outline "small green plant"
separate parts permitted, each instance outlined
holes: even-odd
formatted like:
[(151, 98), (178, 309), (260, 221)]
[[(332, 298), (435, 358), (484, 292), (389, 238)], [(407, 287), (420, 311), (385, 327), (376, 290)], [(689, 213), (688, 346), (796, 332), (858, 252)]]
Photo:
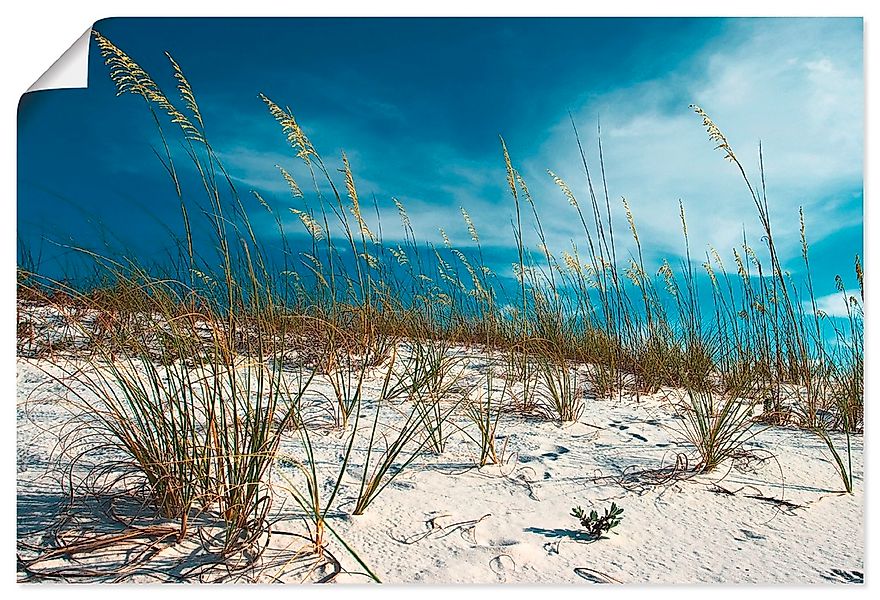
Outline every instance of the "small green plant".
[(581, 525), (589, 535), (597, 538), (610, 531), (621, 523), (622, 517), (623, 509), (617, 506), (613, 501), (610, 508), (606, 508), (604, 515), (600, 516), (595, 509), (588, 514), (579, 506), (572, 509), (571, 515), (579, 520)]

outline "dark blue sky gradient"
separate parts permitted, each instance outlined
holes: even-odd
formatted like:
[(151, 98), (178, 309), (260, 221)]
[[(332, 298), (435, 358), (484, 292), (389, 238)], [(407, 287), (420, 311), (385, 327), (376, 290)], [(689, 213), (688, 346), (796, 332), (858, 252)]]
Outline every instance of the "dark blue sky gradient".
[[(430, 219), (440, 211), (457, 212), (461, 200), (450, 191), (467, 186), (486, 206), (472, 209), (479, 228), (510, 230), (509, 213), (490, 210), (508, 201), (497, 139), (501, 133), (518, 157), (528, 161), (566, 116), (601, 95), (673, 75), (659, 108), (679, 111), (694, 99), (673, 82), (700, 78), (709, 63), (702, 50), (724, 35), (733, 43), (741, 34), (724, 19), (134, 19), (101, 20), (94, 27), (126, 52), (171, 93), (175, 84), (163, 52), (168, 51), (183, 68), (197, 95), (210, 141), (224, 159), (243, 196), (255, 188), (280, 208), (293, 204), (271, 172), (276, 161), (294, 171), (296, 160), (258, 96), (259, 91), (291, 109), (329, 163), (347, 150), (364, 198), (375, 192), (384, 207), (392, 196), (401, 198), (411, 211)], [(72, 244), (115, 256), (122, 252), (146, 262), (164, 260), (182, 231), (172, 184), (154, 153), (160, 142), (143, 100), (132, 95), (118, 96), (92, 40), (88, 89), (42, 91), (26, 94), (20, 102), (18, 229), (20, 244), (42, 258), (42, 268), (50, 272), (68, 270), (70, 252), (56, 244)], [(861, 251), (861, 221), (818, 243), (814, 263), (823, 276), (840, 268), (842, 258)], [(503, 263), (514, 242), (507, 234), (510, 244), (490, 250)]]

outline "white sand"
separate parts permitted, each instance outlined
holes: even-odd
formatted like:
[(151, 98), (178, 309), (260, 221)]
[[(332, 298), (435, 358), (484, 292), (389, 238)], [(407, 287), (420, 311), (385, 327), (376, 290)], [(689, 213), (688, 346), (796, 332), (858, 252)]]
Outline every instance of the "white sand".
[[(693, 449), (679, 443), (678, 423), (661, 393), (650, 397), (589, 400), (580, 422), (565, 425), (512, 415), (504, 415), (498, 427), (498, 448), (504, 450), (503, 464), (476, 469), (477, 446), (461, 432), (454, 432), (443, 455), (422, 454), (384, 490), (362, 516), (352, 516), (372, 408), (368, 402), (358, 443), (329, 523), (385, 583), (565, 583), (574, 582), (667, 583), (820, 583), (860, 581), (864, 570), (864, 520), (861, 435), (853, 438), (855, 494), (839, 494), (842, 485), (823, 442), (805, 431), (777, 427), (765, 429), (747, 444), (755, 458), (741, 464), (727, 464), (713, 473), (659, 484), (634, 473), (670, 466), (679, 451), (693, 458)], [(65, 398), (65, 388), (45, 373), (55, 368), (44, 360), (18, 358), (18, 516), (19, 554), (28, 558), (76, 535), (101, 531), (100, 502), (81, 497), (60, 530), (71, 534), (54, 539), (40, 530), (59, 523), (57, 513), (62, 502), (59, 469), (69, 461), (56, 446), (71, 428), (64, 425), (79, 414)], [(274, 474), (274, 531), (258, 581), (313, 581), (332, 570), (328, 565), (315, 572), (311, 556), (292, 557), (305, 540), (282, 533), (304, 534), (307, 530), (299, 509), (284, 490), (286, 469), (280, 466)], [(193, 535), (181, 544), (162, 543), (145, 570), (128, 581), (169, 580), (200, 563), (198, 538)], [(586, 541), (570, 511), (574, 505), (601, 510), (613, 501), (625, 509), (622, 524), (605, 539)], [(336, 475), (347, 437), (336, 429), (313, 433), (320, 475), (329, 484)], [(135, 546), (123, 544), (105, 551), (78, 556), (76, 565), (62, 556), (39, 567), (123, 565), (132, 558), (124, 552)], [(343, 566), (335, 582), (367, 582), (362, 569), (331, 535), (328, 548)], [(280, 451), (296, 458), (303, 456), (298, 436), (292, 431)], [(390, 406), (383, 409), (381, 423), (391, 427), (402, 418)], [(102, 454), (88, 454), (77, 473), (102, 462)], [(375, 398), (381, 383), (375, 375), (369, 382), (370, 397)], [(315, 402), (326, 384), (317, 381), (310, 396)], [(839, 448), (845, 448), (843, 436), (834, 436)]]

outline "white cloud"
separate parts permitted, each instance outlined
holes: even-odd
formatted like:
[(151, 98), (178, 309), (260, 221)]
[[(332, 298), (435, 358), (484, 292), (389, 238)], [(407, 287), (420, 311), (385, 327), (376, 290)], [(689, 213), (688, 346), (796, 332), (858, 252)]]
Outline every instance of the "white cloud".
[[(797, 207), (803, 205), (811, 244), (862, 221), (860, 192), (863, 166), (863, 94), (861, 21), (853, 20), (803, 19), (743, 19), (730, 21), (726, 31), (680, 63), (670, 64), (659, 75), (624, 88), (594, 94), (573, 80), (568, 98), (560, 97), (561, 106), (580, 98), (573, 111), (592, 171), (593, 183), (603, 202), (595, 129), (597, 115), (601, 115), (604, 158), (618, 241), (625, 244), (629, 237), (619, 197), (625, 196), (633, 209), (643, 247), (650, 250), (649, 262), (684, 255), (677, 201), (685, 203), (693, 259), (702, 260), (707, 244), (712, 243), (727, 260), (731, 248), (741, 244), (744, 226), (751, 244), (760, 251), (762, 232), (751, 197), (735, 166), (726, 162), (708, 139), (698, 117), (687, 108), (691, 101), (704, 107), (724, 131), (755, 184), (759, 185), (757, 144), (762, 141), (771, 214), (784, 261), (794, 264), (799, 254)], [(403, 232), (389, 197), (396, 196), (405, 203), (419, 240), (439, 242), (438, 228), (442, 227), (457, 246), (471, 243), (458, 208), (464, 205), (474, 220), (483, 244), (512, 246), (513, 203), (507, 191), (500, 151), (479, 160), (465, 160), (458, 148), (442, 143), (408, 143), (376, 138), (333, 121), (304, 118), (304, 126), (313, 136), (335, 177), (341, 143), (345, 146), (363, 199), (377, 192), (386, 239), (400, 238)], [(583, 253), (586, 244), (579, 220), (545, 170), (552, 169), (569, 183), (588, 212), (589, 200), (577, 146), (568, 119), (546, 125), (544, 142), (537, 147), (510, 147), (511, 155), (533, 192), (550, 245), (559, 252), (574, 239)], [(302, 184), (308, 177), (290, 156), (237, 148), (224, 157), (246, 184), (283, 195), (286, 187), (271, 165), (284, 159)], [(264, 118), (258, 126), (283, 141), (274, 124)], [(532, 247), (538, 242), (528, 219), (523, 231)], [(399, 118), (392, 106), (376, 106), (372, 109)], [(542, 125), (519, 123), (512, 126), (535, 128), (538, 136)]]
[[(752, 200), (738, 170), (713, 149), (698, 118), (686, 107), (690, 101), (703, 107), (722, 128), (755, 185), (760, 185), (757, 144), (763, 142), (767, 189), (774, 230), (786, 261), (798, 258), (798, 206), (804, 207), (810, 241), (814, 243), (838, 230), (862, 223), (861, 200), (854, 192), (861, 188), (863, 163), (863, 89), (860, 21), (800, 19), (796, 20), (745, 20), (732, 22), (731, 29), (697, 55), (685, 67), (630, 87), (593, 97), (575, 113), (596, 184), (599, 176), (598, 154), (595, 150), (595, 116), (601, 114), (604, 155), (611, 199), (616, 206), (624, 195), (632, 205), (643, 245), (666, 255), (683, 253), (677, 200), (685, 203), (692, 251), (698, 258), (710, 242), (725, 255), (741, 242), (744, 225), (754, 246), (760, 246), (761, 229)], [(566, 179), (584, 203), (588, 200), (581, 164), (570, 123), (566, 120), (554, 126), (540, 154), (525, 164), (532, 185), (538, 179), (542, 196), (559, 206), (551, 227), (565, 236), (580, 236), (575, 218), (563, 210), (564, 200), (544, 172), (548, 166)], [(618, 207), (615, 219), (626, 224)]]
[[(854, 296), (838, 292), (816, 298), (816, 306), (817, 310), (831, 317), (848, 318), (847, 304), (852, 302)], [(809, 303), (805, 303), (805, 310), (812, 313), (812, 307)]]

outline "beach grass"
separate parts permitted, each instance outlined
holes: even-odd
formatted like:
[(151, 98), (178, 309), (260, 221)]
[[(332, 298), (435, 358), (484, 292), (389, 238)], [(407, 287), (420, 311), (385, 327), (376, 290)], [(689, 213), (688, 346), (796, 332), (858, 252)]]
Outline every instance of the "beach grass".
[[(828, 431), (857, 434), (863, 429), (863, 266), (856, 256), (857, 295), (836, 283), (849, 311), (847, 320), (833, 320), (818, 309), (810, 268), (805, 216), (800, 213), (804, 282), (792, 282), (780, 258), (761, 172), (756, 186), (720, 129), (702, 108), (692, 107), (717, 149), (739, 173), (761, 223), (759, 250), (745, 239), (728, 260), (710, 248), (703, 259), (691, 256), (684, 205), (679, 206), (684, 259), (677, 269), (665, 260), (656, 272), (649, 269), (633, 212), (624, 199), (628, 233), (620, 237), (608, 194), (600, 135), (598, 175), (588, 162), (574, 123), (586, 184), (583, 198), (553, 172), (547, 172), (584, 234), (566, 249), (552, 247), (540, 211), (503, 138), (499, 150), (515, 215), (510, 245), (516, 252), (511, 291), (485, 260), (477, 227), (464, 207), (461, 211), (472, 246), (458, 250), (443, 233), (441, 243), (417, 240), (406, 208), (395, 200), (404, 238), (384, 240), (378, 208), (374, 219), (358, 193), (355, 167), (344, 153), (339, 174), (327, 165), (290, 110), (261, 94), (260, 98), (311, 179), (311, 191), (279, 166), (300, 231), (288, 231), (283, 217), (256, 191), (253, 196), (278, 225), (282, 262), (273, 259), (252, 225), (248, 206), (208, 140), (196, 97), (181, 67), (169, 57), (179, 99), (173, 99), (129, 56), (96, 31), (94, 36), (120, 93), (142, 97), (166, 152), (159, 156), (174, 185), (184, 227), (177, 273), (157, 275), (129, 260), (88, 254), (105, 284), (81, 287), (40, 277), (36, 264), (19, 261), (19, 301), (55, 307), (74, 323), (74, 333), (47, 341), (37, 337), (33, 325), (19, 318), (18, 351), (67, 366), (60, 380), (94, 417), (92, 425), (140, 471), (157, 512), (178, 523), (181, 540), (193, 515), (209, 513), (224, 523), (223, 553), (255, 551), (267, 530), (272, 497), (267, 486), (284, 438), (297, 438), (296, 468), (285, 484), (310, 522), (313, 548), (320, 554), (347, 468), (355, 464), (361, 476), (351, 514), (364, 514), (388, 485), (426, 451), (442, 455), (449, 432), (460, 429), (473, 440), (478, 466), (502, 462), (495, 435), (503, 414), (523, 414), (565, 424), (589, 416), (592, 401), (684, 389), (682, 436), (696, 455), (694, 470), (707, 473), (737, 455), (761, 425), (790, 424), (815, 432), (828, 446), (847, 491), (853, 488), (850, 448), (836, 448)], [(315, 456), (315, 430), (329, 428), (347, 437), (346, 450), (327, 490)], [(461, 381), (460, 363), (476, 351), (493, 358), (478, 382)], [(199, 256), (192, 225), (194, 218), (206, 219), (216, 256)], [(198, 174), (198, 195), (181, 182), (183, 168)], [(529, 249), (524, 230), (535, 229), (541, 244)], [(368, 423), (364, 456), (352, 451)], [(392, 429), (382, 419), (388, 410), (403, 415)], [(184, 147), (187, 165), (170, 149), (171, 139)], [(305, 239), (306, 250), (293, 250), (293, 238)], [(314, 391), (316, 382), (325, 382), (333, 393)], [(381, 390), (366, 389), (378, 374)]]

